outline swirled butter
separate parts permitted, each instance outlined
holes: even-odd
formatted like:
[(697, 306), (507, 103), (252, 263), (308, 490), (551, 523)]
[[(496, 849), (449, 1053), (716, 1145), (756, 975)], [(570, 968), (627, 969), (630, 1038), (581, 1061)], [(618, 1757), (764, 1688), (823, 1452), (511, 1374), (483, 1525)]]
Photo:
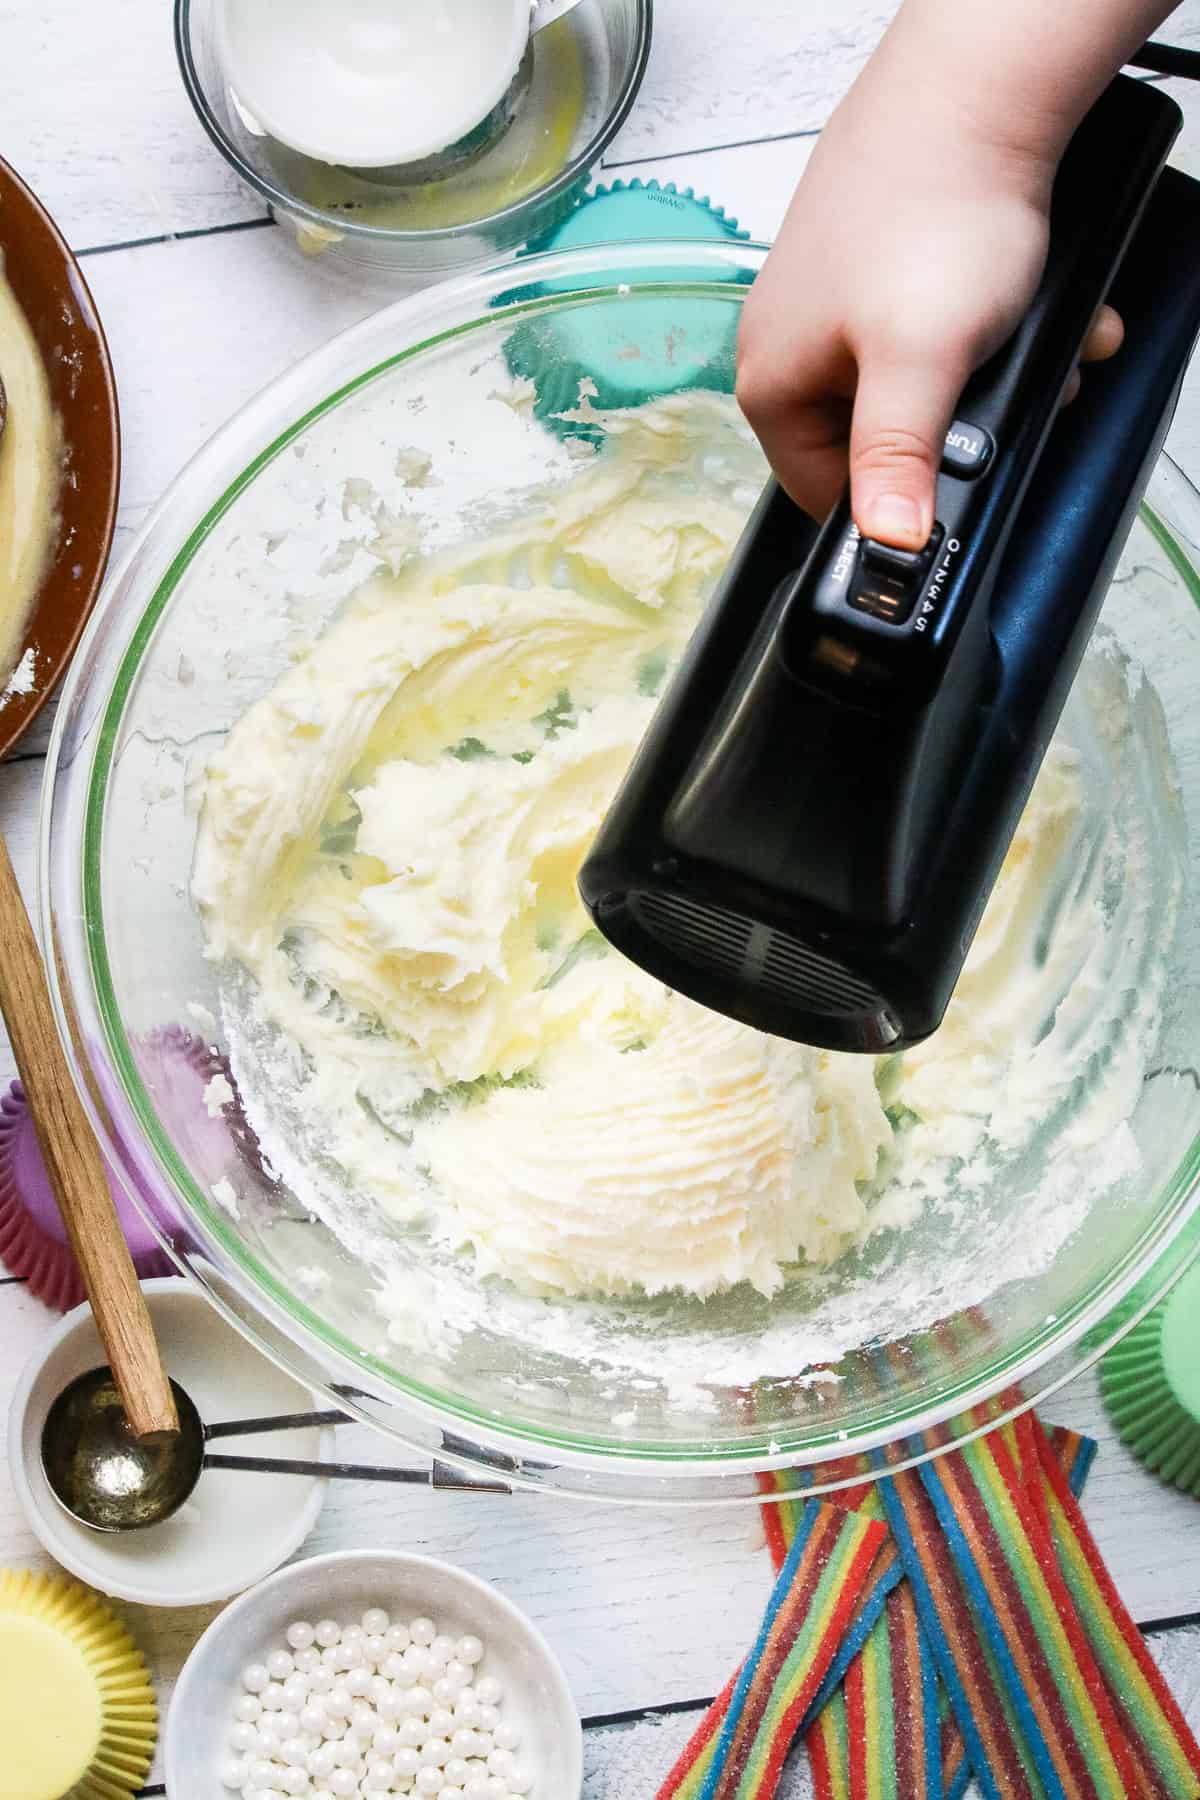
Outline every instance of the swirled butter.
[[(611, 416), (602, 451), (491, 538), (409, 558), (363, 585), (322, 634), (235, 725), (207, 770), (192, 883), (212, 954), (248, 972), (260, 1015), (293, 1051), (286, 1063), (322, 1149), (364, 1201), (474, 1253), (479, 1270), (544, 1290), (609, 1294), (676, 1291), (705, 1296), (745, 1281), (769, 1295), (797, 1262), (829, 1263), (870, 1233), (879, 1172), (894, 1135), (873, 1062), (772, 1039), (699, 1008), (619, 957), (591, 928), (574, 885), (580, 863), (742, 526), (760, 464), (730, 400), (696, 394)], [(994, 1079), (987, 1046), (1004, 1025), (988, 972), (1022, 955), (1028, 884), (1042, 879), (1078, 803), (1069, 757), (1053, 754), (981, 935), (969, 1005), (953, 1014), (946, 1050)], [(934, 1050), (914, 1067), (914, 1091), (947, 1117), (956, 1111), (945, 1058)]]

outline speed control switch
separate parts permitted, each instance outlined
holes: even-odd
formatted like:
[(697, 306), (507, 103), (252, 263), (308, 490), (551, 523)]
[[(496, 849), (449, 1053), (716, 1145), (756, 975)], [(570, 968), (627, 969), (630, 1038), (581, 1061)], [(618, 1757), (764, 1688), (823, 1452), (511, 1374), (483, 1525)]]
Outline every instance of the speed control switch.
[(941, 544), (944, 533), (940, 525), (936, 524), (927, 543), (921, 551), (907, 551), (869, 539), (862, 540), (849, 601), (853, 607), (884, 623), (896, 625), (904, 623), (912, 613)]

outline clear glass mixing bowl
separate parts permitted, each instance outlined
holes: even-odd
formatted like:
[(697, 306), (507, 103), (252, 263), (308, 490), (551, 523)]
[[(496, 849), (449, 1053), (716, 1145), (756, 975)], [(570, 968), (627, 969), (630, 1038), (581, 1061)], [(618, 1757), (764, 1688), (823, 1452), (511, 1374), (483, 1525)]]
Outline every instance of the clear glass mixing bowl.
[(481, 143), (470, 157), (398, 171), (355, 171), (315, 161), (270, 138), (250, 117), (229, 83), (218, 52), (218, 0), (175, 0), (175, 42), (182, 80), (202, 127), (235, 173), (268, 203), (304, 253), (345, 264), (358, 280), (374, 274), (391, 287), (430, 281), (503, 255), (549, 230), (572, 205), (625, 120), (642, 83), (650, 48), (652, 0), (586, 0), (535, 35), (511, 98), (500, 111), (513, 115), (505, 130), (470, 134)]
[[(553, 1489), (635, 1501), (758, 1499), (764, 1470), (797, 1465), (816, 1488), (854, 1478), (861, 1456), (886, 1443), (918, 1456), (931, 1425), (953, 1440), (999, 1411), (1037, 1400), (1082, 1367), (1185, 1266), (1198, 1243), (1184, 1228), (1197, 1201), (1200, 934), (1199, 497), (1164, 458), (1105, 606), (1103, 629), (1146, 669), (1152, 689), (1136, 690), (1132, 788), (1121, 795), (1091, 771), (1090, 817), (1126, 808), (1148, 847), (1142, 958), (1112, 1001), (1118, 1014), (1157, 973), (1166, 975), (1162, 1027), (1137, 1092), (1122, 1166), (1070, 1150), (1071, 1112), (957, 1218), (957, 1251), (947, 1263), (945, 1217), (933, 1212), (767, 1302), (743, 1289), (706, 1303), (503, 1300), (490, 1322), (450, 1335), (424, 1326), (455, 1315), (455, 1285), (424, 1265), (419, 1245), (381, 1227), (358, 1258), (260, 1165), (247, 1133), (209, 1116), (202, 1093), (213, 1066), (194, 1039), (218, 1036), (217, 980), (189, 894), (196, 774), (228, 728), (286, 665), (295, 636), (318, 629), (373, 564), (363, 548), (378, 495), (400, 507), (397, 447), (428, 453), (442, 484), (417, 493), (458, 534), (520, 507), (563, 447), (546, 410), (571, 401), (593, 355), (604, 399), (731, 384), (736, 317), (765, 251), (751, 245), (657, 244), (602, 248), (512, 263), (400, 302), (343, 335), (262, 392), (181, 474), (110, 581), (67, 684), (51, 749), (42, 820), (42, 921), (57, 950), (57, 1005), (78, 1078), (114, 1168), (180, 1263), (266, 1353), (409, 1444)], [(389, 1332), (374, 1300), (375, 1278), (387, 1259), (409, 1266), (403, 1313)], [(896, 1331), (898, 1292), (936, 1266), (915, 1324)], [(542, 398), (533, 422), (513, 415), (512, 375), (536, 373)], [(868, 1321), (837, 1356), (819, 1349), (831, 1319)], [(1043, 1244), (1069, 1202), (1075, 1220), (1049, 1255), (1020, 1254)], [(1183, 871), (1177, 921), (1163, 897)], [(673, 1363), (693, 1371), (691, 1384), (663, 1378)], [(1082, 1068), (1072, 1106), (1085, 1104), (1090, 1075)]]

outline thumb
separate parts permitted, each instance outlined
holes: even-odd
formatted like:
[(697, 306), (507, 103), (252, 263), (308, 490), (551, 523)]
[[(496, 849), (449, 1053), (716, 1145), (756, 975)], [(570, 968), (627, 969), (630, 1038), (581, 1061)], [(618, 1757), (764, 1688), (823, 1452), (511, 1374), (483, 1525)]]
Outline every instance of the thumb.
[(968, 371), (914, 359), (910, 361), (863, 361), (860, 369), (851, 427), (850, 454), (851, 503), (853, 516), (862, 534), (902, 548), (916, 550), (925, 545), (933, 525), (935, 483), (954, 407)]

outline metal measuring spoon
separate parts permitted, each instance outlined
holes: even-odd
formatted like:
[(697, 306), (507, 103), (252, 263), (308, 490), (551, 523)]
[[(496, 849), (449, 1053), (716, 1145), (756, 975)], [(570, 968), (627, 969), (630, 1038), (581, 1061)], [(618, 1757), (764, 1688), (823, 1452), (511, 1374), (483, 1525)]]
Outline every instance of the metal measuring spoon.
[(173, 1379), (170, 1384), (179, 1420), (179, 1433), (161, 1439), (137, 1438), (133, 1434), (110, 1370), (102, 1366), (78, 1377), (57, 1397), (46, 1416), (41, 1437), (42, 1466), (56, 1499), (77, 1521), (102, 1532), (120, 1532), (145, 1528), (169, 1518), (190, 1498), (206, 1465), (206, 1444), (215, 1439), (347, 1422), (348, 1414), (337, 1411), (303, 1413), (205, 1426), (188, 1393)]
[(104, 1533), (138, 1530), (167, 1520), (187, 1502), (205, 1469), (432, 1486), (436, 1490), (511, 1492), (506, 1482), (479, 1477), (435, 1459), (429, 1468), (413, 1469), (390, 1466), (206, 1454), (206, 1445), (214, 1440), (352, 1422), (348, 1413), (320, 1411), (205, 1425), (185, 1389), (171, 1381), (181, 1430), (168, 1440), (137, 1439), (132, 1435), (109, 1369), (99, 1367), (76, 1378), (55, 1400), (42, 1427), (41, 1452), (44, 1471), (55, 1498), (74, 1519)]

